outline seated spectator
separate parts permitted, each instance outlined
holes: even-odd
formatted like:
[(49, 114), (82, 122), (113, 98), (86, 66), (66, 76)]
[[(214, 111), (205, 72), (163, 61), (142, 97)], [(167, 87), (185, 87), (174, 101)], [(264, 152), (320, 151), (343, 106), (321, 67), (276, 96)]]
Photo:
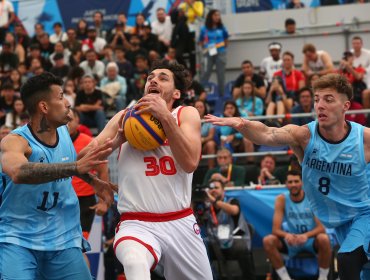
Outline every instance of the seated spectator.
[[(56, 76), (62, 78), (60, 79), (66, 80), (68, 73), (69, 75), (70, 68), (69, 66), (65, 64), (65, 60), (63, 54), (61, 53), (56, 53), (53, 57), (54, 62), (54, 66), (50, 69), (50, 72)], [(60, 42), (59, 43), (60, 45)]]
[(367, 87), (366, 83), (363, 80), (365, 73), (366, 75), (366, 70), (362, 66), (354, 67), (353, 64), (354, 56), (352, 52), (347, 51), (344, 52), (342, 60), (340, 62), (339, 69), (338, 73), (344, 75), (351, 84), (353, 88), (353, 100), (359, 103), (364, 105), (365, 108), (370, 108), (370, 91)]
[(282, 60), (280, 56), (281, 49), (282, 47), (280, 43), (278, 42), (272, 42), (268, 45), (269, 53), (270, 51), (270, 56), (264, 58), (261, 63), (260, 66), (260, 74), (266, 81), (268, 85), (270, 85), (275, 72), (282, 69)]
[(266, 88), (263, 79), (258, 75), (254, 73), (254, 70), (252, 62), (248, 60), (244, 60), (246, 61), (243, 61), (241, 66), (242, 70), (242, 72), (235, 81), (234, 86), (232, 91), (233, 99), (236, 100), (240, 95), (241, 90), (241, 86), (243, 85), (245, 80), (249, 80), (253, 82), (255, 86), (255, 91), (256, 95), (264, 100), (266, 96)]
[(131, 31), (133, 35), (134, 34), (140, 36), (142, 36), (144, 32), (144, 25), (147, 23), (145, 17), (143, 13), (137, 13), (136, 16), (135, 21), (135, 25), (132, 29)]
[(256, 96), (253, 82), (248, 80), (246, 81), (245, 81), (241, 88), (241, 95), (236, 101), (239, 110), (242, 117), (246, 118), (249, 116), (259, 116), (263, 115), (264, 107), (264, 105), (262, 99)]
[(124, 24), (124, 28), (123, 31), (128, 34), (132, 34), (132, 27), (127, 25), (127, 18), (125, 14), (126, 13), (120, 12), (119, 12), (117, 17), (117, 21), (118, 23), (122, 23)]
[(16, 69), (17, 69), (19, 63), (19, 59), (17, 55), (14, 52), (11, 47), (11, 44), (7, 42), (3, 42), (2, 49), (0, 55), (0, 75), (3, 77), (8, 77), (10, 74), (11, 70)]
[(299, 0), (292, 0), (287, 4), (286, 8), (289, 9), (295, 9), (304, 8), (305, 6), (306, 5)]
[(83, 53), (85, 53), (89, 50), (94, 50), (99, 56), (103, 54), (102, 53), (104, 47), (107, 43), (105, 39), (102, 38), (97, 36), (97, 31), (95, 27), (93, 26), (89, 26), (87, 32), (87, 39), (84, 39), (82, 42), (82, 48)]
[(20, 97), (16, 97), (14, 100), (12, 110), (6, 114), (5, 121), (5, 126), (10, 127), (8, 128), (14, 129), (18, 127), (22, 124), (21, 117), (26, 111), (24, 104)]
[(21, 23), (15, 23), (14, 28), (14, 32), (15, 40), (17, 43), (22, 45), (24, 50), (27, 51), (29, 47), (31, 44), (31, 40)]
[(171, 62), (177, 61), (176, 60), (176, 49), (171, 47), (170, 46), (164, 56), (165, 59)]
[(86, 39), (87, 39), (88, 35), (88, 25), (86, 20), (82, 19), (80, 19), (77, 24), (76, 31), (76, 39), (82, 41)]
[[(252, 142), (236, 130), (231, 127), (227, 126), (222, 126), (217, 128), (220, 136), (221, 143), (220, 146), (228, 148), (232, 152), (238, 153), (239, 152), (254, 152), (254, 146)], [(237, 106), (234, 101), (226, 101), (224, 104), (223, 117), (239, 117), (241, 116)], [(248, 161), (253, 161), (253, 157), (249, 157), (245, 159)]]
[[(367, 122), (365, 114), (346, 114), (345, 117), (346, 120), (356, 122), (364, 126), (366, 126)], [(351, 104), (349, 110), (361, 110), (365, 108), (359, 103), (353, 100), (351, 100)]]
[(54, 52), (54, 44), (51, 43), (49, 39), (49, 35), (46, 33), (45, 33), (40, 36), (40, 44), (39, 42), (41, 56), (47, 60), (49, 60), (50, 55)]
[(31, 45), (34, 44), (40, 44), (40, 37), (45, 33), (44, 26), (42, 23), (36, 23), (34, 26), (34, 35), (31, 39)]
[(279, 184), (285, 180), (282, 180), (282, 174), (277, 173), (276, 166), (276, 159), (273, 155), (269, 154), (266, 154), (262, 159), (260, 165), (260, 173), (258, 177), (258, 183), (262, 185), (272, 185)]
[(5, 120), (6, 114), (12, 112), (14, 105), (14, 104), (16, 97), (20, 97), (16, 95), (12, 84), (8, 82), (9, 83), (5, 83), (1, 86), (0, 99), (0, 125), (4, 125), (5, 124)]
[(205, 175), (203, 181), (203, 185), (208, 185), (210, 180), (219, 180), (227, 186), (243, 186), (245, 182), (244, 183), (245, 175), (245, 169), (241, 166), (233, 164), (232, 154), (227, 148), (221, 148), (217, 151), (217, 155), (216, 159), (217, 163), (217, 167), (208, 170)]
[(103, 94), (100, 90), (95, 88), (96, 82), (92, 75), (85, 75), (82, 80), (81, 90), (77, 94), (75, 105), (75, 109), (80, 113), (80, 117), (81, 123), (89, 127), (96, 127), (99, 133), (104, 129), (106, 122), (106, 116), (104, 111)]
[(63, 43), (64, 48), (69, 50), (72, 53), (76, 53), (76, 52), (81, 50), (82, 46), (81, 41), (77, 39), (76, 31), (72, 28), (68, 28), (66, 34), (67, 34), (67, 38)]
[(151, 26), (149, 23), (145, 23), (144, 25), (143, 32), (141, 36), (141, 47), (145, 49), (149, 53), (150, 51), (154, 51), (158, 53), (159, 55), (160, 49), (160, 42), (159, 44), (158, 36), (152, 33)]
[[(291, 111), (292, 114), (307, 113), (313, 113), (314, 111), (313, 93), (310, 87), (302, 87), (298, 92), (298, 104), (293, 107)], [(312, 115), (311, 117), (293, 117), (292, 119), (292, 123), (299, 126), (307, 124), (315, 119)]]
[[(266, 115), (284, 115), (290, 112), (294, 102), (294, 93), (286, 91), (283, 80), (280, 76), (275, 76), (272, 82), (269, 90), (265, 100), (266, 106), (267, 106), (266, 111)], [(280, 124), (283, 124), (283, 118), (277, 119)]]
[(103, 62), (105, 66), (109, 63), (112, 62), (114, 62), (115, 59), (112, 46), (108, 44), (104, 46), (102, 54), (103, 54), (102, 58), (99, 60)]
[(132, 99), (136, 99), (136, 100), (140, 99), (143, 95), (146, 81), (149, 73), (149, 67), (147, 58), (143, 56), (139, 55), (135, 58), (135, 65), (132, 82), (132, 96), (128, 98), (127, 103), (129, 103)]
[(53, 24), (53, 27), (54, 33), (50, 35), (50, 41), (52, 44), (56, 44), (58, 42), (65, 42), (67, 39), (67, 35), (63, 30), (62, 24), (59, 22), (57, 22)]
[(16, 54), (18, 56), (19, 62), (20, 63), (25, 63), (26, 51), (22, 45), (23, 44), (21, 44), (17, 42), (13, 33), (7, 32), (5, 36), (5, 42), (9, 43), (11, 46), (12, 52)]
[(15, 92), (18, 93), (20, 92), (20, 89), (23, 83), (21, 74), (20, 73), (17, 69), (15, 69), (11, 71), (9, 77), (9, 82), (12, 83), (13, 87)]
[[(202, 155), (214, 155), (216, 152), (216, 142), (214, 141), (215, 133), (215, 127), (211, 124), (203, 121), (201, 124), (201, 135), (202, 151)], [(198, 111), (201, 119), (202, 121), (204, 117), (207, 113), (208, 115), (207, 107), (204, 101), (200, 100), (196, 100), (194, 106)], [(215, 162), (214, 158), (210, 158), (209, 160), (208, 158), (208, 168), (210, 169), (214, 168)]]
[(210, 108), (209, 105), (206, 99), (207, 98), (207, 94), (204, 88), (200, 82), (194, 79), (192, 79), (192, 82), (186, 93), (186, 96), (184, 102), (192, 101), (194, 104), (195, 100), (200, 100), (204, 102), (206, 105), (208, 113)]
[(334, 68), (331, 56), (326, 51), (320, 50), (316, 50), (316, 47), (312, 44), (307, 44), (303, 45), (303, 50), (304, 58), (302, 67), (302, 71), (307, 78), (315, 72), (321, 76), (330, 73), (334, 72)]
[(34, 44), (30, 46), (30, 50), (29, 54), (26, 59), (25, 64), (27, 69), (30, 70), (31, 65), (31, 61), (35, 58), (37, 58), (40, 62), (43, 68), (47, 70), (48, 72), (52, 66), (52, 65), (49, 59), (45, 59), (45, 58), (41, 56), (41, 52), (40, 48), (38, 44)]
[[(310, 252), (318, 257), (319, 271), (319, 276), (318, 280), (326, 280), (328, 276), (331, 257), (331, 249), (329, 237), (325, 232), (325, 228), (321, 223), (318, 218), (314, 216), (307, 198), (302, 188), (302, 176), (300, 171), (294, 170), (288, 172), (286, 183), (289, 193), (276, 196), (272, 230), (273, 233), (263, 238), (263, 245), (266, 253), (273, 267), (276, 271), (281, 280), (291, 280), (280, 252), (287, 254), (291, 257), (293, 257), (300, 252)], [(287, 230), (282, 227), (284, 219), (287, 224)]]
[(150, 50), (152, 51), (149, 51), (148, 57), (148, 61), (149, 67), (153, 67), (152, 66), (156, 60), (160, 60), (161, 58), (158, 52), (154, 50)]
[(64, 88), (63, 92), (64, 98), (68, 100), (68, 101), (71, 106), (71, 108), (73, 108), (75, 107), (76, 91), (76, 87), (73, 80), (69, 79), (64, 82)]
[(141, 40), (139, 36), (137, 35), (131, 35), (130, 40), (130, 46), (131, 46), (127, 52), (126, 53), (126, 58), (133, 64), (131, 65), (135, 65), (135, 60), (138, 55), (142, 56), (146, 58), (148, 57), (148, 53), (145, 49), (141, 47)]
[(108, 106), (113, 106), (116, 112), (118, 112), (126, 107), (126, 100), (127, 86), (126, 79), (118, 74), (119, 69), (115, 62), (111, 62), (107, 64), (106, 71), (106, 76), (100, 81), (100, 85), (101, 89), (107, 95), (103, 97), (105, 101), (104, 103)]
[(285, 21), (285, 30), (280, 34), (283, 35), (296, 35), (301, 33), (296, 29), (296, 23), (294, 19), (292, 18), (287, 18)]
[(63, 54), (64, 64), (69, 66), (70, 64), (70, 59), (71, 53), (68, 48), (66, 50), (62, 42), (57, 42), (54, 46), (54, 52), (50, 55), (49, 59), (53, 66), (55, 66), (55, 62), (54, 57), (56, 54)]
[(114, 51), (114, 54), (116, 58), (116, 62), (119, 69), (119, 75), (120, 75), (126, 78), (126, 81), (128, 81), (133, 78), (133, 73), (134, 69), (132, 63), (128, 60), (127, 60), (125, 56), (126, 52), (124, 49), (125, 48), (117, 47), (116, 47)]
[(130, 34), (125, 32), (124, 30), (125, 28), (125, 24), (121, 22), (116, 22), (115, 24), (115, 28), (112, 30), (111, 34), (108, 39), (109, 44), (111, 45), (113, 49), (117, 47), (125, 48), (126, 49), (130, 48), (130, 44), (129, 42), (130, 38)]
[(98, 60), (96, 52), (92, 49), (89, 49), (86, 53), (86, 60), (80, 63), (79, 67), (83, 69), (85, 74), (90, 76), (95, 75), (99, 78), (99, 80), (103, 78), (104, 76), (105, 67), (104, 63), (99, 60)]
[(301, 87), (302, 88), (305, 84), (305, 78), (302, 72), (294, 68), (294, 56), (292, 52), (286, 51), (283, 55), (283, 60), (282, 69), (275, 72), (273, 76), (280, 76), (282, 79), (285, 86), (285, 88), (288, 94), (295, 98), (297, 93)]
[(254, 280), (256, 279), (251, 247), (251, 234), (247, 223), (242, 213), (238, 199), (234, 198), (226, 198), (225, 189), (225, 185), (221, 180), (211, 179), (209, 185), (213, 187), (206, 191), (208, 199), (207, 199), (211, 204), (211, 212), (215, 213), (208, 219), (207, 230), (207, 236), (206, 240), (208, 244), (211, 260), (217, 260), (220, 262), (230, 259), (238, 261), (239, 267), (242, 273), (242, 279)]

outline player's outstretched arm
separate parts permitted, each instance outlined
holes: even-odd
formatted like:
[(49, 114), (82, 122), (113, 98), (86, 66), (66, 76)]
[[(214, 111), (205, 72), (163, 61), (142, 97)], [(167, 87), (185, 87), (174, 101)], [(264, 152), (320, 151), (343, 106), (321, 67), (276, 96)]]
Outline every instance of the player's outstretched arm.
[(260, 122), (256, 121), (251, 121), (238, 117), (222, 118), (211, 115), (206, 115), (205, 120), (215, 125), (224, 126), (228, 126), (232, 127), (242, 133), (244, 137), (248, 138), (254, 143), (259, 145), (276, 146), (280, 146), (287, 145), (295, 147), (296, 146), (301, 146), (300, 140), (304, 138), (302, 134), (305, 131), (309, 132), (307, 128), (294, 125), (287, 125), (283, 127), (279, 128), (273, 127), (269, 127)]
[(107, 162), (106, 158), (111, 152), (112, 141), (108, 141), (102, 145), (95, 148), (90, 151), (82, 158), (76, 162), (64, 163), (30, 163), (27, 158), (31, 153), (32, 151), (27, 142), (23, 137), (14, 134), (10, 134), (1, 141), (2, 159), (2, 164), (3, 170), (12, 180), (15, 184), (39, 184), (73, 176), (87, 173), (96, 166)]

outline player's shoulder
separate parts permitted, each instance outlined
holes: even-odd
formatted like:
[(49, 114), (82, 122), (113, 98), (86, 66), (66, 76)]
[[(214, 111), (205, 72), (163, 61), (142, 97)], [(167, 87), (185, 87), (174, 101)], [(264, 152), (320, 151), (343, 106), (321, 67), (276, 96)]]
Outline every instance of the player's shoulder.
[(177, 113), (177, 117), (178, 117), (180, 121), (183, 120), (187, 120), (200, 121), (200, 116), (198, 111), (195, 107), (191, 106), (180, 106), (178, 109)]
[(1, 140), (1, 151), (5, 151), (9, 149), (20, 149), (25, 148), (29, 146), (29, 143), (27, 139), (20, 135), (15, 133), (10, 133)]

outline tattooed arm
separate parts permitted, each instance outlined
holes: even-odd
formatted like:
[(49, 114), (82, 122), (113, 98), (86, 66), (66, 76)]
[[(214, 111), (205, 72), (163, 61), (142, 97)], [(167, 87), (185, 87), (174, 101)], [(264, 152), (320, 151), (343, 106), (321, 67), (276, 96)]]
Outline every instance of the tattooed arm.
[(111, 151), (111, 141), (104, 144), (91, 150), (83, 157), (76, 162), (68, 163), (32, 163), (28, 161), (28, 158), (32, 152), (27, 140), (20, 136), (14, 134), (10, 134), (1, 141), (2, 161), (1, 161), (3, 170), (12, 180), (14, 183), (33, 184), (38, 184), (53, 181), (58, 179), (70, 177), (74, 175), (79, 175), (87, 173), (96, 166), (107, 162), (107, 160), (103, 160)]

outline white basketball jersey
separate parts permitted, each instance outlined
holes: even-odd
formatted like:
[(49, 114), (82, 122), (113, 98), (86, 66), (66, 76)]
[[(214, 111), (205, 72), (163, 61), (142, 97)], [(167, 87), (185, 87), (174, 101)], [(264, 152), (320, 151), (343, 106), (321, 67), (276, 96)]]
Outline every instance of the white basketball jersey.
[[(118, 209), (121, 214), (127, 212), (139, 212), (162, 213), (172, 212), (182, 210), (190, 207), (191, 197), (191, 186), (193, 174), (184, 171), (174, 158), (169, 145), (167, 141), (158, 148), (150, 151), (141, 151), (134, 148), (127, 142), (122, 145), (118, 161), (118, 183), (119, 189), (118, 194), (119, 198), (118, 203)], [(182, 107), (183, 106), (179, 106), (171, 113), (180, 127), (179, 118)]]

